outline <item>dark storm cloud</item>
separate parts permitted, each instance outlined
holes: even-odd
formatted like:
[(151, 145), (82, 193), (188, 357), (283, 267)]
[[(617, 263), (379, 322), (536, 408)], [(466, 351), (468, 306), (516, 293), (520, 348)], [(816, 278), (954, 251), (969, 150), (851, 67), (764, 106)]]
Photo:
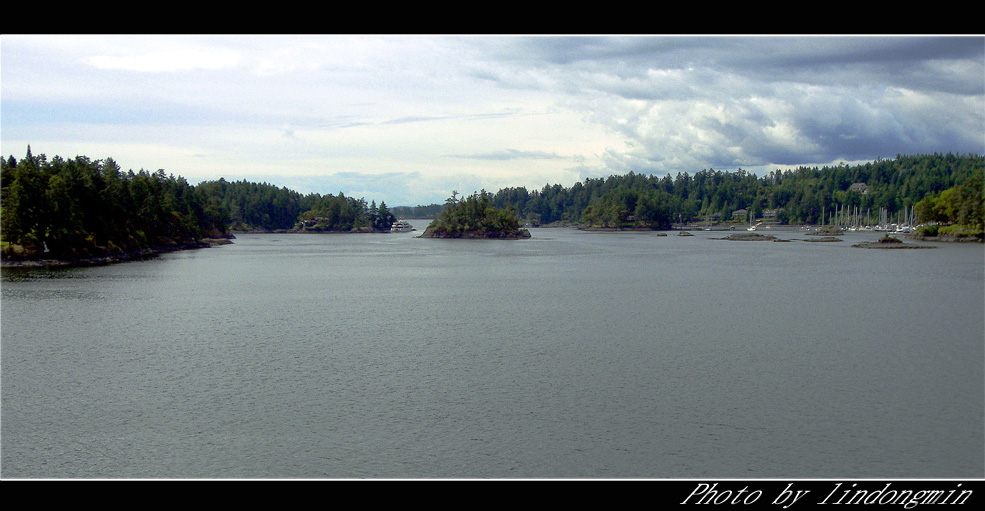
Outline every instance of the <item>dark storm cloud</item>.
[(486, 66), (475, 74), (509, 88), (541, 89), (567, 96), (566, 106), (584, 111), (587, 118), (626, 137), (628, 150), (607, 149), (604, 160), (613, 170), (671, 171), (673, 166), (726, 167), (874, 159), (878, 157), (929, 152), (985, 153), (985, 122), (981, 105), (985, 91), (985, 39), (978, 37), (539, 37), (481, 42), (500, 66)]
[[(541, 37), (525, 38), (508, 45), (503, 41), (493, 41), (491, 55), (505, 63), (518, 63), (610, 73), (627, 79), (644, 76), (650, 69), (668, 70), (697, 69), (767, 81), (817, 83), (885, 83), (921, 90), (963, 94), (981, 94), (985, 85), (981, 72), (985, 53), (982, 37), (590, 37), (581, 37)], [(956, 69), (946, 65), (950, 61), (976, 64)], [(494, 78), (487, 73), (484, 78)]]

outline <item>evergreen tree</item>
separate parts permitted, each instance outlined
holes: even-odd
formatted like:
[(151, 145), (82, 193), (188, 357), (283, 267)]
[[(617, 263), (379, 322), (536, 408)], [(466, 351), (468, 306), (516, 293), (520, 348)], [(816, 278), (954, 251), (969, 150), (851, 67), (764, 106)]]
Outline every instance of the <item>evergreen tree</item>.
[(376, 217), (376, 222), (374, 225), (375, 229), (379, 231), (389, 231), (392, 225), (396, 220), (395, 216), (391, 212), (384, 201), (381, 201)]

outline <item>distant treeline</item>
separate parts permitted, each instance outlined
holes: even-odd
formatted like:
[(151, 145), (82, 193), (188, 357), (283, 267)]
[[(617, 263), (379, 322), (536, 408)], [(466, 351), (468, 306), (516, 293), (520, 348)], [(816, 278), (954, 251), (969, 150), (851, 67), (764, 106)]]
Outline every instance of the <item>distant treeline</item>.
[[(191, 185), (185, 179), (157, 171), (122, 171), (113, 159), (92, 160), (82, 155), (70, 160), (31, 155), (30, 146), (24, 159), (0, 159), (0, 236), (4, 257), (37, 258), (74, 258), (117, 253), (205, 238), (228, 236), (231, 230), (303, 230), (357, 232), (388, 231), (394, 218), (437, 218), (448, 204), (389, 208), (384, 204), (338, 195), (303, 194), (271, 184), (220, 180)], [(756, 176), (741, 169), (735, 172), (708, 170), (659, 177), (636, 173), (584, 180), (567, 188), (555, 183), (536, 190), (505, 188), (493, 194), (479, 194), (492, 207), (507, 210), (523, 222), (535, 225), (564, 222), (611, 228), (626, 227), (666, 228), (677, 222), (732, 221), (735, 211), (744, 222), (748, 213), (757, 218), (767, 216), (781, 223), (820, 223), (836, 209), (889, 214), (915, 210), (919, 220), (970, 226), (972, 230), (982, 231), (982, 187), (985, 157), (978, 155), (935, 154), (898, 157), (855, 166), (803, 167)]]
[(794, 170), (776, 170), (762, 177), (739, 170), (735, 172), (704, 170), (691, 174), (686, 172), (660, 177), (636, 173), (586, 180), (567, 188), (555, 184), (531, 191), (524, 188), (505, 188), (493, 195), (492, 206), (512, 210), (518, 217), (535, 225), (557, 222), (579, 223), (603, 227), (646, 226), (660, 228), (679, 222), (730, 221), (737, 210), (742, 221), (748, 221), (749, 213), (757, 219), (768, 215), (779, 223), (800, 224), (820, 224), (835, 210), (870, 212), (875, 216), (883, 209), (891, 217), (914, 206), (926, 197), (958, 186), (970, 179), (980, 179), (985, 168), (985, 157), (978, 155), (957, 155), (951, 153), (897, 157), (854, 166), (800, 167)]
[(69, 160), (56, 156), (49, 160), (44, 154), (34, 156), (28, 146), (26, 156), (18, 161), (13, 156), (0, 160), (0, 243), (4, 259), (72, 259), (119, 255), (146, 249), (162, 248), (212, 238), (228, 237), (231, 230), (265, 230), (298, 229), (324, 231), (388, 231), (394, 218), (385, 205), (338, 195), (302, 194), (282, 187), (246, 182), (227, 182), (223, 179), (191, 185), (184, 178), (166, 174), (162, 169), (152, 173), (144, 170), (123, 172), (112, 158), (93, 160), (81, 155)]
[(430, 204), (432, 205), (402, 206), (397, 206), (392, 208), (392, 213), (400, 218), (427, 219), (437, 219), (446, 205), (440, 204)]
[(388, 231), (395, 218), (383, 201), (377, 208), (375, 200), (368, 204), (361, 198), (346, 197), (341, 191), (338, 195), (312, 193), (304, 195), (290, 189), (269, 184), (244, 181), (229, 182), (222, 178), (216, 181), (205, 181), (196, 186), (196, 190), (215, 204), (225, 219), (230, 230), (258, 230), (263, 231), (296, 229), (317, 231), (352, 232)]

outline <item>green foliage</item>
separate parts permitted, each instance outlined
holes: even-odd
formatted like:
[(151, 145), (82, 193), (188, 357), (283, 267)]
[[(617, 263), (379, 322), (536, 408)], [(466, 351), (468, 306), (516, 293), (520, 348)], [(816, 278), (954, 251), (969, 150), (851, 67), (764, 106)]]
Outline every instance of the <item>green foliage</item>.
[(80, 155), (70, 161), (57, 156), (48, 161), (45, 155), (33, 156), (28, 148), (27, 156), (18, 163), (13, 157), (0, 161), (2, 236), (11, 248), (4, 256), (31, 258), (46, 257), (66, 259), (105, 255), (222, 234), (228, 231), (224, 216), (216, 214), (196, 196), (193, 188), (183, 178), (165, 175), (162, 169), (152, 174), (146, 171), (122, 173), (112, 159), (94, 161)]
[(437, 219), (429, 225), (428, 230), (435, 233), (448, 234), (474, 233), (485, 234), (492, 233), (513, 232), (519, 230), (519, 223), (512, 211), (497, 208), (492, 205), (492, 196), (484, 190), (461, 199), (457, 198), (457, 191), (447, 200), (444, 208)]
[[(960, 194), (964, 210), (947, 213), (971, 219), (981, 218), (981, 188), (981, 174), (985, 164), (985, 157), (978, 155), (935, 154), (930, 155), (898, 156), (894, 159), (881, 159), (859, 166), (805, 167), (785, 171), (775, 170), (761, 178), (745, 171), (725, 172), (709, 169), (690, 174), (686, 172), (661, 177), (633, 173), (605, 178), (591, 178), (567, 188), (557, 185), (547, 185), (538, 191), (521, 188), (505, 188), (492, 197), (493, 206), (513, 211), (518, 217), (540, 224), (562, 221), (610, 227), (648, 226), (660, 228), (670, 222), (693, 222), (719, 217), (724, 221), (730, 220), (733, 212), (742, 209), (750, 210), (757, 219), (767, 210), (775, 210), (780, 223), (821, 223), (836, 210), (877, 213), (883, 207), (891, 217), (917, 204), (928, 195), (937, 194), (972, 179)], [(850, 189), (853, 183), (865, 183), (865, 192)]]
[(593, 197), (586, 208), (582, 211), (580, 219), (583, 223), (593, 226), (609, 228), (669, 228), (672, 222), (671, 208), (674, 201), (672, 196), (660, 189), (646, 188), (635, 189), (622, 185), (611, 192), (601, 196)]
[(304, 230), (342, 232), (367, 232), (372, 230), (372, 221), (368, 213), (368, 208), (363, 200), (347, 197), (341, 191), (337, 197), (330, 194), (323, 196), (312, 194), (306, 197), (304, 210), (300, 217), (300, 227)]
[(370, 221), (375, 231), (389, 231), (392, 225), (396, 220), (396, 218), (387, 207), (385, 203), (381, 201), (380, 205), (375, 214), (370, 214)]
[(231, 230), (257, 230), (266, 231), (295, 229), (322, 232), (361, 232), (388, 231), (395, 219), (383, 202), (377, 209), (374, 200), (371, 208), (364, 200), (346, 196), (341, 192), (337, 195), (315, 193), (304, 195), (290, 189), (265, 183), (255, 183), (246, 181), (228, 182), (224, 179), (200, 183), (195, 192), (205, 199), (210, 214), (227, 217)]
[[(729, 222), (735, 210), (749, 209), (757, 219), (767, 210), (775, 210), (780, 223), (821, 223), (835, 211), (885, 211), (891, 216), (913, 207), (919, 221), (951, 226), (940, 233), (982, 233), (985, 228), (985, 156), (941, 154), (896, 157), (856, 166), (808, 167), (772, 172), (761, 178), (740, 169), (736, 173), (710, 170), (659, 177), (633, 173), (603, 178), (590, 178), (566, 188), (556, 184), (530, 191), (524, 188), (505, 188), (493, 195), (484, 191), (460, 199), (455, 192), (444, 205), (391, 208), (342, 195), (303, 194), (266, 183), (211, 181), (192, 186), (183, 179), (157, 171), (122, 172), (113, 159), (93, 161), (81, 155), (71, 160), (32, 154), (29, 146), (24, 159), (0, 159), (0, 229), (5, 257), (38, 258), (48, 250), (48, 256), (67, 258), (132, 250), (180, 240), (223, 236), (230, 230), (302, 230), (356, 232), (388, 231), (395, 217), (438, 217), (433, 226), (447, 232), (495, 232), (518, 229), (518, 217), (534, 224), (569, 222), (612, 228), (667, 228), (674, 222), (701, 221), (717, 217)], [(866, 183), (865, 193), (851, 189), (852, 183)]]
[(316, 200), (305, 198), (298, 192), (266, 183), (255, 183), (246, 181), (228, 182), (224, 179), (200, 183), (195, 188), (195, 192), (204, 202), (208, 209), (209, 214), (219, 217), (225, 216), (228, 220), (230, 228), (234, 230), (266, 230), (289, 229), (294, 227), (302, 211), (309, 209)]
[(939, 235), (946, 236), (950, 236), (962, 238), (966, 237), (968, 238), (975, 237), (982, 238), (983, 234), (982, 230), (963, 224), (952, 224), (954, 225), (942, 226), (939, 229)]
[(283, 187), (245, 181), (231, 182), (221, 179), (192, 186), (183, 178), (165, 174), (162, 169), (152, 173), (143, 170), (123, 172), (112, 158), (93, 161), (81, 155), (69, 161), (57, 156), (48, 161), (45, 155), (34, 156), (28, 146), (26, 157), (18, 162), (13, 156), (0, 161), (0, 235), (4, 244), (4, 257), (35, 258), (46, 257), (66, 259), (111, 254), (209, 237), (227, 236), (230, 230), (286, 230), (298, 228), (322, 231), (366, 232), (389, 231), (395, 217), (383, 201), (371, 211), (364, 200), (337, 195), (301, 194)]
[(985, 231), (985, 176), (985, 170), (978, 168), (965, 179), (955, 186), (942, 191), (938, 194), (929, 194), (917, 203), (914, 207), (918, 222), (941, 224), (950, 226), (940, 229), (940, 234), (961, 235), (973, 235)]

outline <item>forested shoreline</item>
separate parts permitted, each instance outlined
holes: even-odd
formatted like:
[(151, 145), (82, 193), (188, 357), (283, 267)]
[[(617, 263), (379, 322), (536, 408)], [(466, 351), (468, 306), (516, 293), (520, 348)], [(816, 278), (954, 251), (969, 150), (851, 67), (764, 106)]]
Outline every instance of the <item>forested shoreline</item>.
[(366, 204), (364, 200), (338, 195), (302, 194), (284, 187), (246, 181), (228, 182), (224, 179), (191, 185), (185, 178), (159, 171), (123, 171), (112, 158), (93, 160), (83, 155), (68, 160), (57, 155), (49, 160), (45, 154), (33, 155), (29, 146), (26, 156), (18, 161), (12, 156), (0, 160), (0, 240), (4, 262), (45, 260), (72, 261), (111, 259), (123, 260), (176, 249), (208, 246), (219, 240), (233, 238), (232, 231), (388, 232), (395, 218), (383, 202)]
[[(529, 191), (524, 188), (505, 188), (492, 197), (493, 206), (512, 210), (517, 216), (532, 225), (563, 223), (609, 228), (644, 227), (660, 229), (678, 223), (746, 221), (750, 218), (770, 218), (780, 224), (825, 224), (837, 210), (868, 212), (874, 218), (881, 210), (890, 218), (913, 209), (921, 201), (958, 187), (966, 191), (946, 198), (964, 204), (951, 209), (951, 215), (928, 216), (925, 220), (943, 223), (967, 223), (981, 231), (983, 194), (982, 185), (985, 157), (978, 155), (957, 155), (948, 153), (883, 159), (857, 166), (802, 167), (792, 170), (776, 170), (762, 177), (740, 170), (733, 172), (704, 170), (691, 174), (681, 171), (674, 177), (631, 173), (601, 178), (591, 178), (567, 188), (550, 184), (537, 191)], [(965, 215), (956, 214), (963, 208)]]
[(226, 219), (215, 202), (205, 197), (183, 178), (165, 175), (163, 171), (123, 172), (112, 158), (94, 161), (82, 156), (69, 160), (56, 156), (49, 161), (44, 155), (33, 156), (28, 146), (27, 155), (19, 161), (11, 157), (0, 162), (0, 207), (2, 207), (0, 231), (4, 260), (34, 260), (38, 259), (71, 260), (110, 256), (123, 257), (176, 246), (193, 246), (207, 238), (220, 238), (229, 236)]
[[(330, 194), (307, 194), (265, 183), (218, 180), (193, 184), (164, 171), (123, 171), (112, 158), (93, 160), (82, 155), (71, 159), (32, 154), (29, 146), (25, 157), (0, 159), (0, 235), (4, 260), (73, 259), (131, 254), (178, 246), (200, 246), (205, 240), (228, 238), (236, 231), (387, 232), (394, 218), (439, 218), (449, 204), (388, 207), (385, 202)], [(661, 176), (633, 173), (584, 180), (567, 187), (551, 183), (538, 190), (515, 187), (471, 196), (487, 207), (509, 212), (523, 224), (540, 225), (563, 223), (610, 229), (627, 228), (665, 229), (680, 223), (733, 221), (737, 218), (768, 218), (779, 224), (824, 224), (834, 211), (876, 212), (891, 217), (913, 211), (917, 221), (934, 224), (936, 232), (983, 238), (983, 189), (985, 162), (983, 155), (933, 154), (880, 159), (866, 164), (776, 170), (761, 177), (743, 170), (725, 172), (712, 169)]]

